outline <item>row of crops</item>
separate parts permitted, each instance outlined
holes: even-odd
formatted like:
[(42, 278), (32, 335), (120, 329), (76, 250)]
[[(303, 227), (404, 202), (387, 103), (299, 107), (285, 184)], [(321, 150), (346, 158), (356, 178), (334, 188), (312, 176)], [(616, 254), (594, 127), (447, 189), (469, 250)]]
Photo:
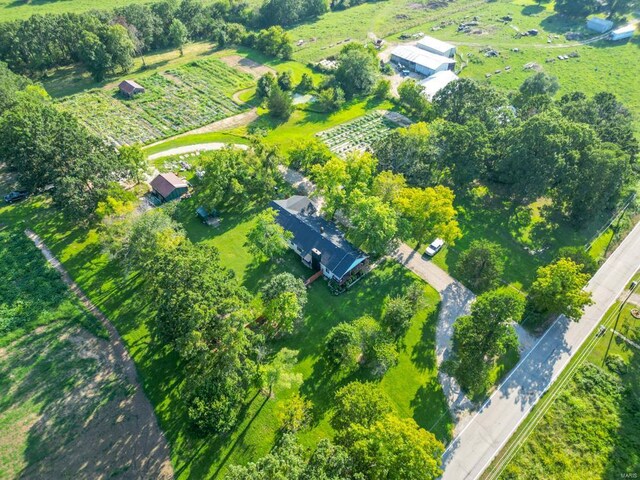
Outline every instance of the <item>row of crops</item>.
[(146, 90), (132, 99), (124, 98), (116, 88), (111, 90), (97, 89), (66, 98), (60, 102), (60, 106), (73, 114), (89, 127), (96, 134), (116, 145), (150, 142), (186, 131), (223, 119), (241, 112), (243, 108), (231, 99), (234, 92), (253, 86), (253, 77), (214, 59), (200, 60), (178, 68), (154, 74), (139, 80)]
[(401, 115), (393, 112), (376, 111), (367, 114), (352, 121), (337, 126), (328, 130), (318, 133), (317, 137), (325, 143), (333, 153), (343, 158), (354, 151), (365, 151), (375, 143), (380, 140), (386, 137), (393, 129), (410, 124), (410, 121)]

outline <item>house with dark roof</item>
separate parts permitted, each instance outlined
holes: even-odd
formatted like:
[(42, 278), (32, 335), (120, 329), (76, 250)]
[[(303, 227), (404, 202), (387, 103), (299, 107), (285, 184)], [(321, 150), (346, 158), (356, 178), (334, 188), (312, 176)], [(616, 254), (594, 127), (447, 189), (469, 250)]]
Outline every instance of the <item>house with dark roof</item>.
[(286, 230), (292, 233), (293, 237), (289, 242), (290, 248), (296, 252), (306, 266), (317, 272), (321, 271), (323, 276), (341, 286), (345, 285), (348, 281), (360, 276), (368, 266), (369, 260), (367, 255), (349, 243), (335, 224), (320, 217), (315, 207), (309, 198), (304, 196), (293, 196), (287, 199), (272, 201), (270, 206), (277, 211), (276, 221)]
[(145, 88), (136, 82), (132, 80), (123, 80), (119, 85), (119, 89), (122, 94), (130, 98), (137, 94), (143, 93), (145, 92)]
[(170, 173), (162, 173), (156, 176), (150, 183), (153, 193), (164, 202), (167, 202), (179, 198), (188, 192), (189, 183), (184, 179), (179, 177), (173, 173), (169, 172)]

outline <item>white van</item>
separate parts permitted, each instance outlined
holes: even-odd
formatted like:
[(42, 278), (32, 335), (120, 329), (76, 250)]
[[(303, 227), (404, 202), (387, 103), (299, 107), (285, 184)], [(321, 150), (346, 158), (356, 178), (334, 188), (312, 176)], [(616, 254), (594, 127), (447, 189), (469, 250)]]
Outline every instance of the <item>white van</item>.
[(439, 238), (437, 238), (426, 248), (425, 255), (432, 257), (440, 251), (444, 245), (444, 240)]

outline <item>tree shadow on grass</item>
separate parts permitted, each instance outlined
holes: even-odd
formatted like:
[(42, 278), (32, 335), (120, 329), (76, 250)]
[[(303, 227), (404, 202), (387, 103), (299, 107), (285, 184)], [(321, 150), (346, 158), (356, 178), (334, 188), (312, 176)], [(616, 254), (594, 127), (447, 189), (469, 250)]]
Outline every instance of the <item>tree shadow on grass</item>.
[(526, 16), (534, 16), (539, 14), (545, 11), (547, 9), (541, 5), (526, 5), (522, 10), (522, 14)]
[(436, 343), (435, 338), (436, 332), (436, 328), (438, 320), (439, 308), (433, 308), (428, 314), (427, 318), (423, 325), (420, 340), (413, 348), (411, 355), (411, 360), (418, 368), (426, 370), (436, 368)]
[[(451, 439), (454, 425), (453, 419), (449, 411), (448, 405), (441, 386), (436, 375), (429, 382), (420, 387), (410, 404), (414, 412), (413, 417), (417, 424), (423, 428), (433, 433), (441, 442), (446, 443)], [(434, 418), (433, 412), (441, 412), (439, 417)]]

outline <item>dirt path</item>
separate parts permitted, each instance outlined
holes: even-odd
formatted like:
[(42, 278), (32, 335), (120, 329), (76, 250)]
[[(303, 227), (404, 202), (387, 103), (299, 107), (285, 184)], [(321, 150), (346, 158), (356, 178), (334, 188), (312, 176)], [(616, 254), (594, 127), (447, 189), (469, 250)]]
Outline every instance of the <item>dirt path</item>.
[(257, 110), (254, 108), (237, 115), (223, 119), (184, 133), (167, 138), (145, 146), (144, 148), (149, 148), (178, 138), (198, 134), (209, 133), (228, 130), (246, 125), (258, 119), (258, 115)]
[[(110, 341), (105, 343), (106, 357), (110, 363), (122, 373), (133, 390), (130, 403), (123, 412), (129, 419), (114, 418), (110, 419), (115, 428), (116, 423), (126, 423), (129, 427), (128, 432), (119, 432), (119, 441), (115, 441), (112, 445), (103, 446), (105, 458), (83, 459), (87, 462), (102, 463), (107, 459), (116, 463), (118, 467), (129, 466), (121, 478), (140, 478), (169, 479), (173, 478), (173, 470), (170, 460), (170, 450), (165, 437), (159, 426), (153, 409), (145, 394), (139, 381), (136, 368), (117, 330), (99, 309), (90, 300), (73, 280), (60, 262), (33, 231), (26, 229), (25, 233), (42, 253), (46, 259), (60, 274), (63, 280), (87, 309), (109, 331)], [(95, 438), (95, 443), (104, 443), (105, 438)]]
[(243, 144), (232, 144), (217, 142), (213, 142), (211, 143), (203, 143), (174, 148), (153, 154), (148, 156), (148, 160), (153, 160), (170, 156), (196, 152), (218, 150), (230, 146), (244, 150), (248, 149), (248, 146)]

